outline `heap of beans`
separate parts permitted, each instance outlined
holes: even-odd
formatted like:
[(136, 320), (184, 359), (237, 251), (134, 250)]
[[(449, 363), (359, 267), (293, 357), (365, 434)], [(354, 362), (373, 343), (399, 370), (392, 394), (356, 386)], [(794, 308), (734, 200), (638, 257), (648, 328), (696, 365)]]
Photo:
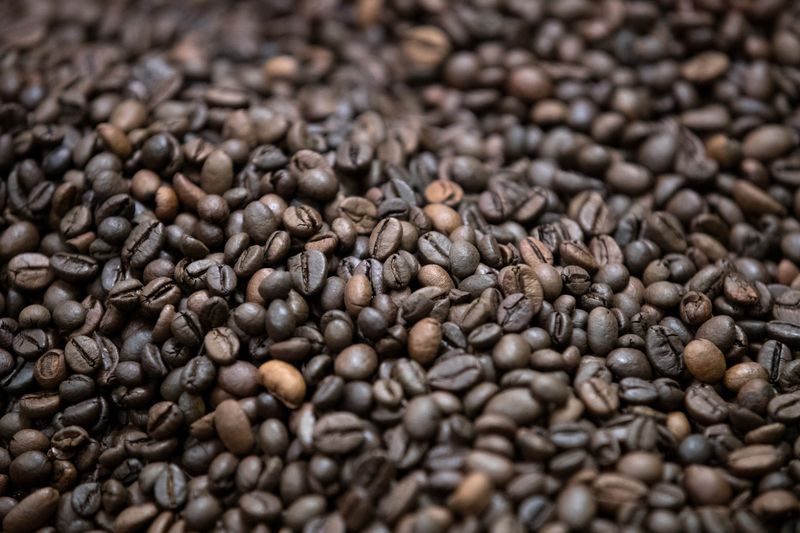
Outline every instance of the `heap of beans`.
[(234, 2), (203, 0), (5, 0), (0, 2), (0, 518), (4, 532), (386, 532), (413, 533), (796, 532), (800, 512), (800, 2), (789, 0), (269, 0)]

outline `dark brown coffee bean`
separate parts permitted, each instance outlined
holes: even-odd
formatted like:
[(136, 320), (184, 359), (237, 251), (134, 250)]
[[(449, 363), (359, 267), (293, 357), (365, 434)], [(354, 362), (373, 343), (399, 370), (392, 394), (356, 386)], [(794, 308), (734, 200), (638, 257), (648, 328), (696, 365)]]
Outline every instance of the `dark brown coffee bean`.
[(535, 304), (530, 297), (520, 293), (516, 293), (505, 298), (500, 304), (497, 315), (497, 320), (504, 332), (520, 332), (528, 327), (535, 313)]
[(225, 446), (231, 452), (239, 455), (243, 455), (247, 453), (252, 449), (254, 442), (254, 438), (249, 420), (244, 412), (236, 400), (230, 399), (222, 402), (216, 408), (214, 418), (214, 423), (217, 433)]
[(12, 509), (6, 514), (3, 520), (3, 529), (12, 533), (20, 533), (35, 530), (46, 525), (57, 508), (59, 499), (58, 491), (52, 488), (41, 488), (24, 498)]
[(615, 347), (619, 332), (619, 325), (616, 318), (611, 311), (603, 307), (598, 307), (589, 312), (587, 331), (587, 339), (590, 347), (595, 354), (602, 356), (606, 355)]
[(239, 353), (240, 341), (232, 329), (225, 327), (219, 327), (208, 332), (205, 336), (203, 344), (207, 355), (214, 362), (221, 365), (227, 365), (233, 363), (236, 359)]
[(732, 493), (731, 488), (721, 471), (707, 466), (693, 465), (686, 469), (685, 474), (684, 485), (689, 497), (695, 504), (702, 505), (724, 505), (730, 500)]
[(153, 489), (153, 494), (155, 499), (159, 506), (165, 509), (173, 510), (181, 508), (184, 504), (188, 496), (188, 490), (186, 476), (182, 470), (175, 464), (169, 464), (164, 467), (156, 479)]
[(142, 268), (149, 262), (154, 259), (163, 246), (165, 241), (164, 227), (160, 222), (153, 220), (149, 220), (139, 224), (133, 229), (123, 245), (122, 252), (122, 259), (133, 268)]
[(793, 422), (800, 418), (800, 394), (794, 392), (776, 396), (768, 403), (768, 412), (773, 419), (786, 423)]
[(141, 288), (140, 299), (143, 309), (150, 313), (155, 314), (161, 311), (165, 306), (177, 304), (181, 296), (181, 292), (177, 285), (170, 279), (166, 277), (157, 277)]
[(316, 423), (314, 427), (313, 440), (315, 448), (324, 453), (331, 454), (343, 454), (351, 452), (363, 443), (364, 433), (362, 421), (352, 414), (344, 412), (334, 412), (322, 416)]
[(184, 415), (176, 403), (167, 401), (157, 403), (151, 407), (148, 414), (147, 427), (147, 431), (154, 439), (162, 439), (174, 436), (182, 426), (184, 421)]
[(437, 232), (429, 232), (419, 238), (418, 245), (419, 251), (425, 261), (445, 268), (449, 267), (450, 260), (449, 259), (452, 242), (444, 235)]
[(72, 370), (77, 373), (90, 375), (99, 369), (101, 362), (101, 353), (97, 342), (91, 338), (86, 336), (78, 336), (71, 339), (67, 344), (64, 351), (64, 355), (67, 363)]
[(310, 295), (319, 292), (322, 288), (327, 278), (328, 264), (326, 257), (323, 253), (315, 250), (309, 250), (301, 253), (289, 259), (289, 270), (292, 277), (294, 288), (304, 295)]
[(170, 330), (175, 338), (184, 345), (192, 347), (197, 346), (203, 342), (203, 336), (201, 323), (197, 314), (191, 311), (184, 311), (176, 314), (172, 320), (170, 326)]
[(634, 503), (646, 496), (647, 490), (647, 486), (640, 481), (617, 473), (604, 473), (597, 477), (593, 482), (593, 489), (601, 508), (616, 509), (628, 503)]
[(761, 160), (773, 159), (780, 156), (798, 143), (798, 138), (795, 132), (785, 127), (777, 125), (765, 125), (752, 131), (744, 138), (742, 146), (743, 156)]
[(699, 422), (705, 424), (721, 423), (727, 417), (728, 411), (728, 407), (722, 398), (708, 385), (692, 385), (686, 392), (686, 405), (688, 414)]
[(402, 242), (403, 234), (403, 228), (400, 222), (394, 218), (387, 218), (380, 221), (372, 231), (369, 241), (369, 250), (372, 257), (380, 261), (385, 261), (388, 257), (399, 249)]
[(378, 357), (373, 348), (366, 344), (356, 344), (348, 347), (336, 356), (334, 363), (334, 369), (337, 375), (349, 380), (359, 380), (366, 379), (374, 373), (378, 365)]
[(652, 326), (648, 328), (646, 336), (646, 353), (650, 362), (657, 371), (659, 373), (667, 377), (678, 378), (685, 372), (685, 362), (682, 356), (684, 345), (680, 338), (672, 331), (662, 326)]
[(68, 368), (64, 352), (60, 350), (50, 350), (38, 358), (34, 370), (34, 376), (38, 384), (46, 389), (55, 389), (67, 378), (68, 372)]
[(158, 512), (158, 507), (153, 503), (143, 503), (139, 505), (134, 505), (125, 509), (114, 519), (112, 528), (116, 531), (125, 532), (131, 532), (142, 528), (151, 522), (155, 517)]

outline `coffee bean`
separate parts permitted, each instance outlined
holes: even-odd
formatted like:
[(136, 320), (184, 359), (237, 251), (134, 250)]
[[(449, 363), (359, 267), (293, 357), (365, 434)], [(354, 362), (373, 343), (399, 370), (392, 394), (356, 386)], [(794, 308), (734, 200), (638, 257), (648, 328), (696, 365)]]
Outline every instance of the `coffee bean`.
[(598, 503), (601, 508), (616, 509), (623, 505), (636, 502), (643, 498), (647, 492), (647, 486), (643, 483), (635, 479), (620, 474), (612, 473), (604, 473), (597, 477), (593, 483), (593, 488)]
[(164, 467), (156, 479), (153, 489), (153, 494), (156, 501), (161, 508), (173, 510), (181, 508), (186, 501), (188, 494), (186, 476), (182, 470), (175, 464), (169, 464)]
[(503, 415), (509, 417), (519, 424), (524, 424), (536, 419), (541, 414), (541, 406), (532, 396), (528, 390), (523, 388), (511, 388), (503, 391), (494, 396), (486, 405), (485, 410), (488, 413), (493, 413)]
[(480, 262), (480, 254), (477, 248), (471, 243), (461, 240), (457, 240), (451, 245), (450, 252), (450, 270), (457, 278), (464, 278), (474, 273)]
[(50, 261), (48, 257), (42, 254), (36, 253), (22, 253), (13, 257), (8, 264), (8, 270), (9, 280), (16, 288), (24, 290), (39, 290), (44, 288), (52, 282), (55, 276), (55, 272), (50, 268)]
[(152, 503), (145, 503), (132, 506), (125, 509), (113, 520), (113, 527), (114, 531), (127, 532), (135, 531), (149, 524), (155, 517), (158, 512), (158, 507)]
[(773, 159), (780, 156), (797, 144), (798, 138), (795, 132), (783, 126), (777, 125), (765, 125), (750, 132), (744, 139), (742, 145), (742, 149), (744, 156), (756, 159), (763, 160)]
[(323, 416), (314, 424), (313, 439), (315, 448), (325, 454), (343, 454), (348, 453), (360, 446), (364, 439), (364, 432), (361, 420), (351, 413), (341, 412), (334, 412)]
[(213, 150), (206, 158), (201, 171), (201, 179), (200, 183), (201, 187), (206, 193), (215, 194), (221, 194), (230, 189), (233, 181), (233, 173), (232, 162), (229, 156), (222, 150)]
[(291, 171), (296, 177), (300, 193), (317, 200), (329, 200), (335, 195), (338, 188), (338, 182), (334, 176), (331, 168), (326, 164), (324, 159), (318, 154), (309, 150), (299, 150), (292, 158), (289, 165)]
[(3, 529), (12, 533), (35, 530), (45, 525), (56, 510), (58, 505), (59, 495), (55, 489), (51, 488), (41, 488), (24, 498), (12, 509), (6, 514), (3, 520)]
[(243, 514), (250, 520), (254, 522), (263, 522), (275, 520), (280, 514), (282, 507), (282, 503), (276, 496), (264, 491), (253, 491), (242, 495), (239, 501), (239, 504)]
[(430, 364), (435, 359), (442, 341), (442, 331), (440, 323), (436, 320), (432, 318), (425, 318), (413, 325), (408, 334), (408, 351), (410, 356), (419, 363), (425, 365)]
[(424, 192), (426, 200), (431, 203), (442, 203), (451, 207), (457, 206), (463, 198), (463, 190), (456, 182), (448, 180), (433, 180), (426, 188)]
[(695, 503), (701, 505), (724, 505), (729, 501), (732, 495), (731, 487), (721, 472), (717, 469), (706, 466), (697, 465), (693, 465), (686, 468), (685, 472), (684, 485), (690, 499)]
[(53, 389), (57, 387), (67, 378), (68, 372), (68, 368), (64, 353), (59, 350), (51, 350), (42, 355), (37, 359), (34, 371), (34, 377), (39, 385), (46, 389)]
[(184, 414), (176, 404), (172, 402), (160, 402), (153, 405), (148, 414), (147, 427), (147, 431), (154, 439), (159, 439), (172, 437), (180, 428), (184, 421)]
[(532, 237), (526, 237), (518, 243), (520, 254), (525, 263), (532, 267), (542, 263), (552, 264), (554, 261), (552, 252), (544, 243), (539, 240)]
[(309, 250), (301, 253), (289, 259), (289, 269), (294, 287), (299, 292), (304, 295), (310, 295), (319, 292), (322, 288), (327, 278), (328, 264), (327, 260), (324, 254), (316, 250)]
[(607, 416), (613, 413), (619, 406), (619, 402), (617, 392), (615, 387), (600, 379), (596, 378), (590, 378), (579, 386), (577, 390), (579, 396), (588, 410), (594, 414), (600, 416)]
[(587, 526), (593, 518), (597, 510), (595, 499), (590, 489), (584, 485), (576, 484), (564, 490), (559, 496), (557, 504), (557, 512), (560, 519), (565, 522), (572, 528), (579, 529)]
[(373, 348), (365, 344), (357, 344), (348, 347), (335, 357), (334, 368), (337, 375), (341, 376), (346, 379), (355, 380), (366, 379), (374, 373), (378, 365), (378, 357)]
[(534, 310), (537, 304), (529, 297), (520, 293), (516, 293), (507, 297), (501, 302), (497, 312), (497, 320), (502, 329), (507, 332), (519, 332), (527, 328), (535, 314)]
[(479, 360), (472, 356), (466, 355), (452, 357), (438, 363), (431, 368), (427, 375), (428, 381), (433, 388), (451, 391), (455, 391), (464, 390), (474, 385), (480, 380), (482, 372), (482, 368)]
[(449, 267), (450, 260), (449, 259), (452, 242), (444, 235), (437, 232), (429, 232), (421, 236), (418, 242), (419, 251), (425, 261), (445, 268)]
[(685, 366), (685, 359), (681, 356), (684, 349), (683, 343), (677, 335), (669, 329), (662, 326), (652, 326), (647, 329), (646, 338), (646, 353), (650, 362), (657, 371), (659, 373), (667, 377), (678, 378), (683, 374)]
[(695, 56), (683, 64), (681, 68), (681, 73), (687, 80), (697, 83), (707, 83), (721, 76), (729, 68), (730, 62), (727, 56), (718, 52), (708, 51)]
[(531, 352), (530, 346), (522, 336), (517, 334), (508, 334), (501, 337), (493, 349), (492, 354), (492, 358), (496, 366), (501, 369), (506, 370), (526, 367), (529, 363)]
[(457, 511), (465, 515), (474, 514), (480, 514), (486, 507), (489, 503), (493, 489), (491, 480), (485, 474), (478, 472), (467, 475), (461, 482), (448, 500), (448, 505)]
[(724, 383), (727, 388), (734, 391), (738, 391), (745, 385), (752, 380), (768, 380), (768, 374), (765, 368), (760, 364), (753, 362), (746, 362), (737, 364), (731, 367), (725, 372)]
[(272, 360), (265, 363), (259, 367), (259, 375), (261, 383), (269, 392), (273, 394), (282, 402), (290, 407), (299, 405), (305, 396), (306, 390), (306, 385), (302, 375), (298, 370), (288, 363), (276, 360)]
[(794, 392), (783, 394), (776, 396), (768, 402), (768, 412), (772, 418), (785, 423), (792, 422), (800, 418), (800, 394)]
[(64, 351), (64, 355), (67, 363), (72, 370), (80, 374), (92, 374), (98, 369), (101, 363), (101, 353), (98, 344), (91, 337), (82, 336), (73, 337), (67, 344)]
[(85, 483), (76, 487), (71, 496), (71, 506), (75, 513), (83, 517), (90, 518), (101, 508), (101, 487), (99, 483)]
[(239, 339), (231, 328), (219, 327), (210, 331), (205, 336), (203, 345), (209, 358), (216, 363), (222, 365), (232, 364), (236, 359), (239, 351), (240, 343)]
[(369, 244), (370, 255), (380, 261), (384, 261), (399, 249), (402, 242), (403, 232), (403, 228), (400, 222), (394, 218), (387, 218), (380, 221), (371, 232)]
[(757, 497), (753, 503), (753, 510), (759, 515), (767, 517), (777, 517), (785, 515), (793, 509), (797, 502), (797, 498), (790, 492), (786, 490), (771, 490), (765, 492)]
[(762, 476), (779, 468), (784, 461), (779, 450), (769, 445), (753, 445), (734, 450), (728, 457), (728, 466), (735, 475), (746, 477)]
[(724, 356), (720, 350), (710, 341), (703, 339), (696, 339), (687, 344), (684, 348), (683, 355), (687, 370), (697, 379), (702, 382), (711, 383), (721, 380), (726, 370), (726, 364)]
[(252, 448), (254, 443), (254, 439), (248, 418), (236, 400), (230, 399), (222, 402), (217, 406), (215, 411), (214, 422), (217, 433), (227, 449), (233, 453), (240, 455), (248, 453)]
[(727, 417), (728, 411), (728, 407), (719, 395), (708, 385), (695, 385), (686, 390), (686, 405), (689, 415), (702, 423), (707, 424), (719, 423)]
[(619, 334), (619, 326), (617, 320), (608, 308), (598, 307), (591, 311), (588, 318), (587, 339), (590, 347), (595, 354), (603, 356), (608, 354), (614, 347)]
[(397, 290), (406, 287), (415, 276), (415, 266), (403, 255), (395, 253), (388, 257), (384, 265), (381, 270), (384, 285), (389, 289)]
[(528, 101), (534, 101), (547, 97), (552, 89), (552, 83), (547, 74), (541, 69), (535, 66), (521, 66), (512, 71), (508, 79), (508, 89), (511, 94), (521, 99)]
[(758, 3), (724, 12), (705, 3), (694, 9), (646, 0), (590, 10), (585, 2), (470, 4), (357, 1), (349, 10), (314, 1), (302, 9), (217, 6), (220, 33), (199, 5), (130, 3), (104, 10), (73, 0), (78, 17), (53, 17), (48, 9), (7, 10), (0, 89), (0, 383), (0, 513), (5, 530), (211, 531), (530, 530), (764, 531), (791, 528), (797, 507), (794, 421), (800, 420), (800, 280), (800, 171), (798, 122), (793, 114), (800, 49), (784, 2)]
[(170, 326), (170, 330), (176, 339), (183, 344), (191, 347), (198, 346), (203, 340), (202, 326), (196, 313), (189, 311), (184, 311), (176, 314), (172, 320)]
[(131, 232), (125, 242), (122, 249), (122, 259), (133, 268), (142, 268), (149, 262), (154, 259), (163, 246), (165, 241), (164, 226), (159, 222), (154, 220), (150, 220), (138, 224)]

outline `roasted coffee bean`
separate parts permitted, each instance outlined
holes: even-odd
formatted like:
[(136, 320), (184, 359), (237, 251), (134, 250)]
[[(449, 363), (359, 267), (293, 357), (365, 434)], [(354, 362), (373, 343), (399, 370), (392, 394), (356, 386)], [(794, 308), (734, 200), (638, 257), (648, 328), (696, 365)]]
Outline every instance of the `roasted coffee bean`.
[(163, 224), (155, 220), (149, 220), (139, 224), (131, 231), (122, 248), (122, 260), (134, 268), (142, 268), (150, 261), (154, 259), (163, 246), (166, 238)]
[(23, 499), (6, 514), (3, 520), (3, 529), (12, 533), (22, 532), (35, 530), (46, 525), (58, 507), (59, 497), (58, 491), (52, 488), (40, 488)]
[(321, 290), (327, 278), (328, 264), (326, 257), (322, 252), (315, 250), (309, 250), (301, 253), (289, 259), (289, 271), (291, 275), (294, 288), (303, 295), (309, 295), (317, 293)]
[(688, 7), (675, 2), (539, 3), (358, 2), (339, 10), (335, 2), (271, 3), (267, 11), (246, 3), (218, 3), (210, 16), (202, 2), (115, 3), (103, 11), (87, 0), (72, 0), (68, 17), (17, 1), (5, 10), (0, 95), (0, 441), (0, 516), (7, 531), (445, 531), (768, 531), (794, 528), (798, 470), (795, 423), (800, 416), (800, 235), (800, 139), (796, 108), (800, 44), (788, 2), (737, 3), (728, 11), (709, 1)]
[(591, 311), (588, 318), (587, 333), (587, 339), (590, 347), (595, 354), (602, 356), (607, 355), (614, 347), (618, 338), (619, 332), (619, 325), (616, 318), (611, 311), (603, 307), (597, 307)]
[(685, 473), (684, 485), (690, 500), (697, 505), (724, 505), (730, 500), (732, 493), (731, 488), (721, 471), (707, 466), (693, 465), (686, 468)]
[(70, 368), (75, 372), (81, 374), (91, 374), (98, 370), (101, 364), (101, 351), (96, 341), (89, 337), (85, 336), (78, 336), (71, 339), (66, 345), (64, 352), (65, 359)]
[(173, 335), (178, 341), (187, 346), (192, 347), (197, 346), (202, 343), (203, 339), (202, 326), (196, 313), (189, 311), (184, 311), (176, 314), (170, 324), (170, 330)]
[(352, 413), (340, 412), (335, 412), (323, 416), (314, 424), (313, 439), (314, 445), (317, 450), (327, 454), (344, 454), (352, 451), (362, 444), (364, 437), (363, 422)]
[(683, 353), (683, 358), (687, 369), (694, 377), (700, 381), (708, 383), (713, 383), (721, 380), (725, 373), (726, 367), (725, 357), (719, 349), (710, 341), (703, 339), (696, 339), (687, 344), (684, 348)]
[(598, 416), (607, 416), (613, 413), (619, 406), (618, 394), (615, 387), (598, 378), (591, 378), (581, 383), (577, 390), (578, 395), (585, 405), (587, 410)]
[(647, 329), (646, 340), (646, 353), (650, 362), (658, 373), (667, 377), (678, 378), (682, 376), (685, 370), (685, 361), (682, 355), (684, 348), (683, 342), (680, 339), (674, 332), (663, 326), (652, 326)]
[(721, 423), (727, 416), (728, 412), (728, 407), (722, 398), (717, 394), (715, 390), (708, 385), (692, 385), (686, 392), (686, 405), (688, 414), (699, 422), (705, 424)]
[(175, 464), (169, 464), (164, 467), (156, 479), (153, 488), (153, 495), (159, 506), (165, 509), (173, 510), (181, 508), (184, 504), (188, 496), (188, 489), (186, 476), (182, 470)]
[(430, 364), (437, 356), (442, 339), (442, 331), (441, 326), (438, 321), (432, 318), (424, 318), (415, 324), (408, 332), (408, 351), (410, 356), (418, 362), (424, 365)]
[(45, 331), (39, 328), (29, 329), (21, 331), (14, 336), (11, 347), (16, 354), (28, 360), (35, 359), (49, 348), (49, 340)]
[(280, 400), (289, 406), (296, 406), (300, 404), (305, 396), (306, 389), (306, 385), (302, 374), (291, 365), (277, 360), (273, 360), (265, 363), (259, 367), (259, 377), (263, 386)]
[(388, 257), (399, 249), (402, 242), (403, 234), (403, 227), (399, 220), (392, 218), (387, 218), (380, 221), (372, 231), (369, 241), (369, 250), (372, 257), (380, 261), (385, 261)]
[(232, 329), (225, 327), (220, 327), (212, 330), (205, 335), (203, 346), (208, 357), (217, 364), (226, 365), (233, 363), (236, 359), (239, 352), (240, 342), (238, 337)]
[(246, 454), (252, 449), (254, 442), (254, 436), (247, 416), (236, 400), (229, 399), (220, 403), (215, 410), (214, 423), (218, 435), (227, 449), (233, 453), (240, 455)]
[(177, 404), (166, 401), (157, 403), (150, 408), (147, 421), (147, 431), (150, 436), (156, 439), (168, 438), (173, 436), (178, 432), (184, 421), (184, 415)]
[(47, 256), (37, 253), (21, 253), (13, 257), (8, 263), (8, 274), (10, 283), (15, 287), (22, 290), (38, 290), (43, 289), (49, 285), (55, 277), (55, 273), (50, 265), (50, 260)]

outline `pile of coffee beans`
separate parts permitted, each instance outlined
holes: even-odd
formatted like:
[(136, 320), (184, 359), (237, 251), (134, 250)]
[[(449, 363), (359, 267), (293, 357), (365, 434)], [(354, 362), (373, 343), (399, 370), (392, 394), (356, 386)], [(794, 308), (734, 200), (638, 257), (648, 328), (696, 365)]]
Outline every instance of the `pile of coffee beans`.
[(4, 532), (186, 532), (431, 533), (796, 532), (800, 520), (800, 2), (787, 0), (5, 0), (0, 1), (0, 518)]

